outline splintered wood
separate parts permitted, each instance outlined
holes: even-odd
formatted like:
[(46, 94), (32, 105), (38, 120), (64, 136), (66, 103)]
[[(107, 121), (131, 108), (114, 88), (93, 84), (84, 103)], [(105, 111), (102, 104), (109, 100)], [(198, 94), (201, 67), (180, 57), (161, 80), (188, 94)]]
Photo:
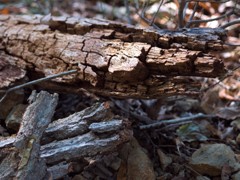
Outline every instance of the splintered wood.
[(32, 101), (24, 114), (21, 126), (18, 133), (16, 137), (13, 142), (13, 137), (9, 137), (9, 141), (6, 140), (0, 141), (0, 152), (1, 156), (0, 171), (0, 179), (13, 179), (13, 177), (20, 180), (31, 179), (38, 177), (38, 179), (42, 179), (46, 178), (47, 172), (47, 167), (44, 159), (39, 158), (40, 156), (40, 141), (43, 133), (50, 122), (57, 104), (58, 98), (58, 94), (51, 95), (46, 92), (42, 92), (38, 94), (34, 93), (31, 95)]
[[(105, 20), (95, 19), (82, 19), (71, 17), (31, 16), (0, 16), (0, 88), (7, 87), (28, 74), (29, 78), (46, 76), (74, 69), (76, 69), (78, 73), (58, 78), (52, 81), (59, 85), (56, 90), (63, 92), (68, 86), (71, 92), (77, 93), (80, 88), (84, 88), (92, 92), (107, 96), (139, 98), (158, 98), (164, 96), (184, 94), (195, 95), (199, 93), (201, 83), (195, 79), (191, 78), (192, 76), (205, 77), (217, 77), (225, 73), (224, 65), (221, 60), (214, 56), (211, 52), (222, 51), (223, 47), (224, 39), (226, 35), (223, 29), (185, 29), (181, 31), (169, 31), (165, 30), (159, 31), (154, 30), (137, 28), (133, 26), (118, 23)], [(43, 88), (51, 88), (51, 85), (46, 84)]]
[(115, 152), (119, 146), (129, 141), (132, 137), (132, 131), (130, 128), (130, 124), (127, 120), (117, 116), (114, 116), (108, 103), (98, 103), (82, 111), (73, 114), (65, 118), (50, 122), (56, 106), (58, 98), (57, 94), (52, 95), (43, 91), (38, 94), (32, 95), (32, 101), (24, 114), (22, 123), (18, 134), (15, 136), (4, 138), (0, 138), (0, 179), (34, 179), (38, 176), (38, 179), (49, 179), (50, 175), (54, 179), (62, 177), (69, 172), (64, 170), (53, 168), (53, 167), (58, 165), (58, 163), (63, 162), (68, 163), (77, 159), (94, 157), (96, 160), (98, 155), (110, 154)]

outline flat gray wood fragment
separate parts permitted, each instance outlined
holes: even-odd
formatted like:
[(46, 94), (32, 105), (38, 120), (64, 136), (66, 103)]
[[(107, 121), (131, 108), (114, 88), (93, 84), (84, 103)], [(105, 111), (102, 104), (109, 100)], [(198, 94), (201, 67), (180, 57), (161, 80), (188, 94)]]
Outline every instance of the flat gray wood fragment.
[(42, 91), (33, 98), (31, 103), (26, 110), (23, 116), (23, 120), (22, 121), (21, 126), (15, 140), (14, 146), (18, 149), (19, 153), (20, 161), (18, 165), (18, 169), (17, 171), (16, 178), (20, 180), (31, 180), (35, 178), (42, 179), (47, 175), (47, 168), (44, 159), (40, 159), (39, 156), (40, 144), (40, 140), (44, 131), (50, 122), (57, 104), (58, 98), (57, 94), (52, 95), (44, 91)]
[(127, 140), (120, 139), (122, 138), (118, 135), (118, 134), (107, 137), (108, 138), (101, 139), (95, 135), (91, 132), (88, 133), (80, 136), (79, 136), (64, 140), (50, 143), (45, 145), (41, 146), (41, 158), (45, 158), (47, 163), (51, 164), (62, 161), (88, 156), (93, 156), (99, 153), (102, 153), (110, 150), (117, 147), (120, 144)]
[(54, 140), (61, 140), (73, 137), (79, 135), (83, 134), (89, 131), (88, 126), (93, 122), (98, 122), (112, 117), (113, 115), (110, 110), (108, 103), (96, 103), (96, 104), (79, 112), (73, 114), (65, 118), (57, 120), (51, 123), (46, 130), (43, 136), (42, 143), (45, 144), (49, 143)]
[(96, 123), (92, 123), (89, 127), (90, 130), (94, 132), (101, 133), (107, 132), (116, 131), (123, 127), (123, 121), (121, 120), (109, 120), (111, 121), (107, 121)]
[(69, 163), (63, 162), (60, 163), (55, 165), (48, 168), (47, 171), (51, 174), (51, 178), (53, 179), (57, 179), (62, 178), (66, 175), (68, 174)]

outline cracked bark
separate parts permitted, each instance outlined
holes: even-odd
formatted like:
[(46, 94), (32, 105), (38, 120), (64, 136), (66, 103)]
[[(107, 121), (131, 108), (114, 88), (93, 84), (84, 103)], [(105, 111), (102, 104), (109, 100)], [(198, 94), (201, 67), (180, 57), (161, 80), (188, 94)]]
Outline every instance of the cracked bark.
[(92, 92), (106, 96), (141, 98), (158, 98), (163, 96), (185, 94), (198, 95), (201, 83), (192, 77), (217, 77), (225, 73), (224, 65), (221, 60), (215, 57), (212, 52), (221, 51), (224, 49), (223, 45), (226, 35), (224, 30), (220, 29), (185, 29), (181, 31), (169, 31), (165, 30), (159, 31), (148, 29), (137, 28), (132, 26), (100, 19), (80, 19), (72, 17), (31, 16), (0, 16), (0, 88), (7, 87), (16, 81), (23, 78), (27, 73), (30, 77), (40, 77), (58, 73), (73, 69), (77, 69), (79, 73), (58, 78), (48, 83), (40, 84), (45, 88), (52, 88), (59, 91), (65, 91), (77, 93), (80, 88), (84, 88)]

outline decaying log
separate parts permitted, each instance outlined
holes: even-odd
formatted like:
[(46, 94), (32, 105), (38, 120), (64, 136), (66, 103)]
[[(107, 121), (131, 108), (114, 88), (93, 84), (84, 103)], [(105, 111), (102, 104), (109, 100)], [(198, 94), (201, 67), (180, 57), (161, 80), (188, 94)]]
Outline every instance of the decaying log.
[(58, 98), (57, 94), (51, 95), (46, 92), (41, 92), (38, 94), (32, 94), (31, 99), (31, 103), (24, 114), (21, 126), (19, 131), (14, 141), (13, 147), (11, 148), (7, 147), (11, 144), (13, 137), (10, 137), (8, 143), (5, 143), (5, 149), (0, 149), (1, 153), (6, 154), (6, 158), (5, 156), (1, 161), (0, 168), (0, 179), (13, 179), (13, 178), (25, 180), (35, 179), (37, 176), (39, 180), (40, 179), (44, 179), (45, 176), (47, 176), (47, 167), (44, 159), (40, 158), (40, 140), (44, 131), (50, 122), (57, 104)]
[[(28, 179), (32, 175), (42, 177), (47, 171), (55, 173), (55, 169), (50, 168), (46, 171), (47, 166), (55, 165), (60, 162), (69, 161), (87, 157), (93, 157), (99, 154), (102, 154), (116, 150), (118, 146), (126, 142), (132, 138), (132, 132), (130, 129), (130, 124), (125, 120), (113, 115), (108, 102), (104, 103), (98, 103), (80, 112), (75, 113), (65, 118), (54, 121), (48, 125), (50, 116), (50, 106), (53, 114), (53, 112), (57, 102), (49, 102), (48, 98), (49, 94), (48, 93), (45, 102), (37, 106), (39, 103), (34, 103), (29, 106), (25, 112), (22, 125), (16, 137), (15, 136), (0, 139), (0, 174), (4, 174), (1, 178), (10, 178), (10, 175), (21, 177)], [(9, 166), (13, 169), (6, 170), (6, 166)], [(56, 100), (56, 95), (51, 96)], [(39, 165), (34, 165), (37, 161)], [(51, 175), (56, 178), (56, 174)], [(40, 114), (36, 114), (36, 112), (40, 112)], [(38, 169), (38, 173), (34, 171)], [(4, 171), (8, 171), (6, 175)], [(13, 174), (16, 170), (17, 174)], [(63, 173), (66, 174), (65, 169)]]
[[(29, 16), (0, 16), (0, 88), (7, 87), (15, 81), (24, 77), (28, 74), (29, 78), (33, 78), (45, 76), (62, 72), (72, 69), (78, 70), (78, 73), (58, 78), (52, 81), (57, 86), (53, 86), (61, 91), (68, 87), (68, 91), (74, 92), (78, 92), (80, 87), (96, 93), (107, 96), (143, 98), (156, 98), (169, 95), (188, 94), (198, 94), (201, 84), (200, 82), (188, 76), (215, 77), (219, 76), (225, 72), (222, 61), (214, 56), (211, 52), (223, 50), (224, 39), (226, 36), (225, 31), (221, 29), (184, 29), (180, 31), (175, 31), (143, 29), (132, 26), (99, 19), (81, 19), (73, 17)], [(53, 84), (44, 87), (52, 88)]]

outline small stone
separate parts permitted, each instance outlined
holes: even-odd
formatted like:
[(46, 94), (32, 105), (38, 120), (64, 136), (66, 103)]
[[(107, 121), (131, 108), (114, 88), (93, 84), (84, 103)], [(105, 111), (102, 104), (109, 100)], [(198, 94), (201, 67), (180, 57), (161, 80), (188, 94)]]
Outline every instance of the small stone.
[(132, 139), (130, 142), (125, 144), (122, 149), (120, 153), (121, 159), (123, 159), (122, 163), (117, 175), (118, 179), (127, 179), (136, 180), (143, 179), (150, 180), (154, 180), (156, 179), (155, 174), (153, 167), (153, 165), (151, 161), (147, 155), (144, 150), (138, 143), (136, 139)]
[(161, 167), (164, 171), (166, 168), (166, 167), (172, 163), (172, 158), (168, 156), (163, 152), (159, 149), (157, 149), (158, 156), (161, 164)]
[(221, 175), (221, 171), (223, 167), (227, 165), (235, 170), (237, 170), (240, 166), (240, 165), (236, 160), (234, 152), (232, 151), (230, 147), (224, 144), (211, 144), (209, 145), (205, 145), (193, 153), (192, 158), (191, 156), (190, 164), (193, 169), (204, 175), (214, 176), (218, 176)]

